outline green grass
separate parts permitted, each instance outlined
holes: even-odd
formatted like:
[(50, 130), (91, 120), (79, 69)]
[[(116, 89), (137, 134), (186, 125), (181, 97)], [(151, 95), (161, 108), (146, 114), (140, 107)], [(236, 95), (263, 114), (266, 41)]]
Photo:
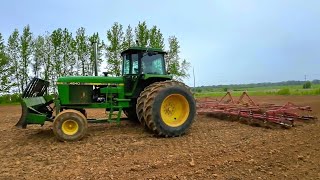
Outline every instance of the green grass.
[[(262, 87), (242, 88), (236, 88), (232, 90), (231, 91), (233, 96), (240, 96), (244, 91), (248, 92), (249, 95), (254, 96), (278, 95), (320, 95), (320, 84), (315, 84), (317, 85), (312, 85), (312, 88), (308, 89), (303, 89), (301, 85), (281, 86), (270, 86)], [(227, 92), (223, 91), (223, 88), (214, 88), (210, 90), (212, 91), (208, 91), (196, 92), (195, 95), (197, 97), (220, 97), (222, 96)]]
[(4, 106), (13, 105), (20, 105), (20, 103), (16, 102), (14, 103), (0, 103), (0, 106)]

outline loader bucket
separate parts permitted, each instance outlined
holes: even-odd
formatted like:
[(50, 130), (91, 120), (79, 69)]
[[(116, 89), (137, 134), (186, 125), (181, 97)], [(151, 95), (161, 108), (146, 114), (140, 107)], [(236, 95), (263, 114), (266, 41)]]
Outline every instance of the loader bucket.
[(46, 120), (50, 120), (52, 118), (52, 114), (53, 110), (49, 105), (54, 101), (52, 100), (48, 101), (47, 102), (43, 96), (47, 89), (49, 85), (49, 82), (38, 78), (33, 78), (32, 80), (27, 86), (22, 95), (21, 105), (22, 111), (21, 117), (15, 126), (19, 128), (26, 128), (28, 124), (39, 124), (43, 125)]

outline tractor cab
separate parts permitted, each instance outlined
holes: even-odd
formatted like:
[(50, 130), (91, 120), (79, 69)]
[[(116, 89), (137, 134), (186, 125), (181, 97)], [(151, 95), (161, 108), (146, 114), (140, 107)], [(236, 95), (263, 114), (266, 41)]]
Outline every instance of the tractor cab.
[(167, 53), (161, 49), (155, 48), (132, 47), (120, 53), (123, 59), (122, 66), (122, 75), (124, 79), (125, 89), (129, 96), (138, 96), (141, 91), (148, 85), (161, 79), (165, 80), (168, 79), (172, 79), (171, 75), (167, 74), (165, 66), (165, 62), (164, 55)]
[(122, 74), (123, 76), (128, 75), (151, 74), (165, 75), (166, 73), (165, 67), (164, 56), (166, 52), (160, 49), (152, 48), (151, 48), (132, 47), (122, 52), (123, 63), (122, 66)]

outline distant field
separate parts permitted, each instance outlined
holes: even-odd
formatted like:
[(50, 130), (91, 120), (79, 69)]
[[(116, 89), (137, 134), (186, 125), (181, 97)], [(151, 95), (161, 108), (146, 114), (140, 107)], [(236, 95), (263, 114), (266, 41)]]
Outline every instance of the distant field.
[[(320, 95), (320, 84), (315, 84), (309, 89), (303, 89), (301, 85), (276, 86), (272, 86), (241, 88), (236, 88), (228, 89), (228, 91), (231, 91), (233, 96), (239, 96), (241, 95), (243, 91), (247, 91), (249, 95), (255, 96), (276, 95)], [(197, 91), (199, 92), (195, 92), (196, 97), (218, 97), (223, 96), (226, 92), (224, 88), (216, 88), (204, 89), (198, 88)]]

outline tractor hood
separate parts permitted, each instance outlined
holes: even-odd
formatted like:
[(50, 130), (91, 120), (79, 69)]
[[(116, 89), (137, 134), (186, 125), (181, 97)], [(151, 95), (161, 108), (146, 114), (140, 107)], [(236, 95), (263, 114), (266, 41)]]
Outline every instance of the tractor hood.
[(115, 84), (119, 84), (124, 82), (123, 77), (115, 77), (97, 76), (69, 76), (65, 77), (62, 77), (58, 78), (57, 83), (57, 84), (61, 84), (80, 85), (98, 85), (111, 84), (109, 83)]

